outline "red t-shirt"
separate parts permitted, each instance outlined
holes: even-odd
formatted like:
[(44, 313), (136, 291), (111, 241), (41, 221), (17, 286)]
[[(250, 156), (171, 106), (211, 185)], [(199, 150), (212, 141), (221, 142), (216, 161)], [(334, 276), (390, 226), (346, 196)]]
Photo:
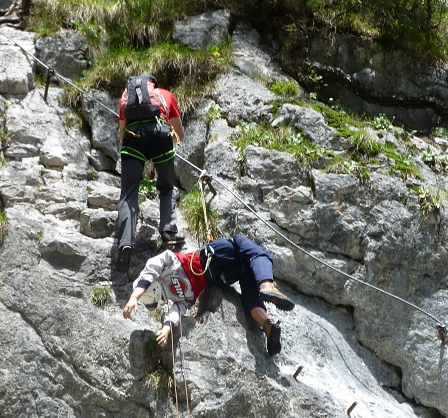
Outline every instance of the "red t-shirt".
[[(161, 116), (168, 122), (170, 118), (176, 117), (180, 117), (180, 113), (175, 96), (169, 91), (164, 89), (159, 88), (158, 90), (162, 95), (165, 100), (168, 109), (169, 117), (166, 114), (164, 106), (160, 106)], [(128, 97), (128, 89), (126, 88), (122, 95), (122, 96), (119, 102), (119, 120), (126, 120), (123, 111), (123, 106), (127, 103)], [(151, 83), (148, 79), (148, 84)]]

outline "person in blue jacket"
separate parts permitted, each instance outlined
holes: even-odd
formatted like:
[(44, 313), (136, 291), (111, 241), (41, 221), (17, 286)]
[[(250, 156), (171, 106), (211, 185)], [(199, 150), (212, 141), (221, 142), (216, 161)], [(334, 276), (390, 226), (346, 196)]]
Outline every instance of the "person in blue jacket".
[(174, 253), (168, 250), (148, 260), (145, 267), (134, 283), (134, 290), (123, 311), (123, 316), (129, 319), (132, 312), (136, 311), (139, 299), (149, 308), (156, 306), (160, 299), (170, 300), (174, 302), (166, 315), (162, 329), (157, 332), (157, 341), (160, 346), (165, 346), (172, 326), (177, 326), (180, 318), (195, 302), (200, 293), (208, 286), (225, 286), (239, 282), (241, 290), (241, 299), (244, 312), (252, 317), (263, 329), (267, 338), (267, 350), (269, 355), (273, 356), (281, 351), (280, 335), (281, 331), (280, 325), (271, 320), (267, 315), (265, 302), (274, 303), (279, 310), (290, 311), (296, 306), (290, 299), (279, 291), (274, 281), (272, 267), (273, 260), (269, 252), (243, 236), (236, 235), (231, 239), (219, 238), (204, 246), (201, 250), (191, 253)]

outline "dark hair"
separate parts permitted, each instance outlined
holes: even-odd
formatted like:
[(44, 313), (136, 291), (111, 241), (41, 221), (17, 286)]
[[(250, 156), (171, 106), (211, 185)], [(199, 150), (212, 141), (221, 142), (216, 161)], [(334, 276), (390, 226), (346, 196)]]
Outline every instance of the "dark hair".
[(158, 88), (158, 82), (156, 78), (157, 77), (152, 76), (154, 75), (149, 75), (149, 80), (153, 82), (156, 88)]

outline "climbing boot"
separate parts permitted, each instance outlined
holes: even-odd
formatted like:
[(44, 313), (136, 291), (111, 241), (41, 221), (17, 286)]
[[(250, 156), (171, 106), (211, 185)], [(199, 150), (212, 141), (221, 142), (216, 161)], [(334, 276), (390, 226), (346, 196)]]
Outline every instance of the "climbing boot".
[(185, 237), (179, 233), (177, 232), (166, 231), (161, 234), (162, 241), (162, 245), (175, 245), (180, 244), (185, 242)]
[(266, 335), (267, 339), (267, 349), (269, 356), (273, 356), (281, 352), (281, 348), (280, 337), (281, 333), (281, 329), (279, 323), (275, 323), (270, 320), (271, 319), (267, 319), (263, 325), (263, 329)]
[(128, 272), (129, 269), (132, 252), (132, 247), (128, 246), (124, 246), (119, 249), (119, 250), (115, 265), (117, 271), (124, 273)]
[(277, 306), (278, 309), (285, 311), (290, 311), (294, 308), (295, 304), (286, 296), (279, 291), (275, 282), (271, 281), (266, 281), (260, 284), (260, 297), (264, 302), (268, 302), (272, 303)]

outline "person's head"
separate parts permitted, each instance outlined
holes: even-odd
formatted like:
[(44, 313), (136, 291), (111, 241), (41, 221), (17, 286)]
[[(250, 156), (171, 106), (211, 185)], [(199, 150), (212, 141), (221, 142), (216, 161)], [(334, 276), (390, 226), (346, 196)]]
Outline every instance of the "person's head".
[(158, 88), (158, 80), (154, 76), (150, 74), (149, 76), (149, 80), (153, 83), (156, 88)]
[(162, 287), (159, 281), (154, 280), (150, 285), (146, 291), (140, 298), (140, 302), (142, 302), (148, 310), (152, 310), (156, 309), (160, 300), (162, 300)]

